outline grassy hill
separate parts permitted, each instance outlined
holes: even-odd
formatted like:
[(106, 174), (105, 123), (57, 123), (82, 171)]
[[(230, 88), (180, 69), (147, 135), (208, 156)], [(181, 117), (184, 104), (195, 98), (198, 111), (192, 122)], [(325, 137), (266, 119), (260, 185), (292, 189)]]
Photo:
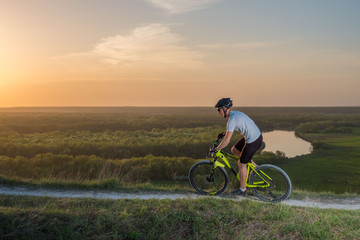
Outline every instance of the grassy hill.
[(73, 199), (42, 197), (31, 197), (9, 196), (0, 195), (0, 236), (4, 239), (322, 239), (360, 239), (360, 211), (321, 209), (313, 209), (255, 202), (250, 200), (236, 201), (226, 199), (208, 198), (193, 200), (113, 200)]
[[(186, 180), (180, 177), (186, 175), (191, 165), (205, 155), (216, 134), (225, 128), (226, 120), (219, 118), (213, 108), (41, 108), (27, 109), (18, 108), (14, 109), (0, 109), (0, 185), (24, 185), (35, 188), (98, 189), (125, 191), (194, 191)], [(195, 200), (105, 200), (83, 199), (60, 199), (44, 197), (20, 197), (0, 195), (0, 238), (5, 239), (237, 239), (360, 239), (360, 211), (311, 209), (270, 204), (246, 200), (241, 202), (214, 198), (207, 198)], [(277, 129), (297, 130), (298, 134), (313, 143), (315, 151), (311, 154), (290, 159), (274, 154), (255, 155), (257, 163), (273, 163), (284, 169), (292, 179), (294, 190), (291, 197), (299, 198), (319, 192), (340, 193), (350, 192), (354, 194), (360, 194), (360, 108), (240, 108), (258, 123), (262, 131)], [(238, 182), (233, 182), (229, 189), (236, 186)]]

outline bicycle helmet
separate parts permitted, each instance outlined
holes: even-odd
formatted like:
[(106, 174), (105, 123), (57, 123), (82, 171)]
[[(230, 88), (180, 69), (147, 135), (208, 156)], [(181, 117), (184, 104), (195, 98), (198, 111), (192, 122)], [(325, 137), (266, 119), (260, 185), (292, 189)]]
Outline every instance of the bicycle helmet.
[(221, 98), (215, 106), (215, 108), (219, 108), (226, 107), (228, 109), (233, 106), (232, 101), (230, 98), (222, 98), (222, 100)]

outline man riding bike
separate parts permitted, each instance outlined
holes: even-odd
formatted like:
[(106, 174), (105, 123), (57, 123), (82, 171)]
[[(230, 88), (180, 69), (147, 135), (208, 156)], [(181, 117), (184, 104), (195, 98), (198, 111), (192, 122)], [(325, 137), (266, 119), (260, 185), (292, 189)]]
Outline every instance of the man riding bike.
[(233, 110), (230, 108), (233, 106), (231, 98), (221, 98), (215, 106), (219, 114), (223, 117), (228, 119), (226, 132), (219, 134), (219, 138), (225, 137), (220, 144), (214, 149), (212, 149), (212, 152), (216, 152), (226, 147), (229, 143), (234, 131), (240, 132), (243, 136), (232, 148), (231, 151), (235, 156), (239, 157), (238, 165), (239, 169), (240, 183), (240, 188), (229, 192), (234, 195), (246, 196), (247, 194), (246, 186), (247, 168), (247, 163), (251, 162), (256, 166), (257, 166), (251, 159), (257, 150), (261, 147), (263, 140), (261, 132), (257, 126), (252, 119), (242, 112)]

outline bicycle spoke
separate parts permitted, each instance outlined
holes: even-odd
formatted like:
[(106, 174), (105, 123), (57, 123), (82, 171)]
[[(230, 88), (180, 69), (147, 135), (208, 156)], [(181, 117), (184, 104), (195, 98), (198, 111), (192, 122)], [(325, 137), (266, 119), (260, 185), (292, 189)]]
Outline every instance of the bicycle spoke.
[(213, 169), (213, 165), (209, 162), (205, 161), (194, 165), (191, 169), (189, 174), (190, 182), (193, 186), (199, 193), (206, 194), (219, 194), (226, 190), (228, 183), (227, 175), (223, 169), (219, 167)]
[[(261, 199), (267, 201), (280, 201), (286, 199), (290, 193), (291, 189), (291, 183), (286, 174), (279, 168), (275, 166), (269, 165), (264, 165), (259, 167), (262, 169), (251, 175), (250, 180), (250, 184), (257, 185), (259, 186), (253, 188), (253, 193)], [(268, 187), (264, 187), (264, 184), (258, 184), (264, 181), (270, 185)]]

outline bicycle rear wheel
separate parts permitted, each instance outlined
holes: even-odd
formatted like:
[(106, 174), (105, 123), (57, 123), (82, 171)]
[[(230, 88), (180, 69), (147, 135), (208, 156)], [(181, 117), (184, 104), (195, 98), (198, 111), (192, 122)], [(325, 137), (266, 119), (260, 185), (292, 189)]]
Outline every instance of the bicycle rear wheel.
[[(291, 192), (292, 184), (291, 186), (291, 181), (287, 174), (280, 168), (276, 166), (269, 164), (265, 164), (257, 167), (256, 170), (259, 174), (258, 174), (253, 171), (249, 178), (249, 185), (258, 185), (258, 187), (253, 187), (252, 191), (256, 196), (262, 200), (270, 202), (279, 202), (284, 200), (288, 198)], [(267, 187), (264, 186), (268, 183), (271, 185)]]
[(213, 162), (209, 160), (206, 160), (195, 163), (190, 169), (189, 172), (189, 179), (190, 183), (195, 189), (198, 193), (206, 195), (217, 195), (223, 193), (227, 189), (229, 181), (227, 173), (224, 168), (220, 167), (213, 168)]

